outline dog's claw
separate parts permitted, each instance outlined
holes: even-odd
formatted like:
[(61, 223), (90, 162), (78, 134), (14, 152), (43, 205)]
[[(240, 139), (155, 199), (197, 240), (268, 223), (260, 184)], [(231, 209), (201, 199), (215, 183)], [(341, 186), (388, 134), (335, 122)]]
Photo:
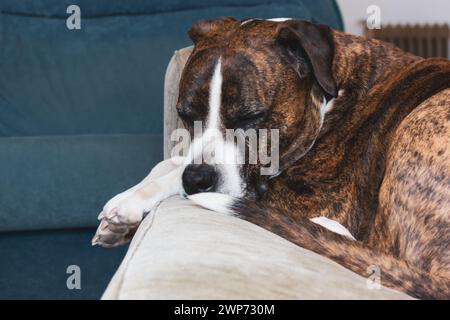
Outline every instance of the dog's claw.
[[(131, 240), (132, 237), (137, 229), (138, 225), (115, 224), (111, 223), (105, 216), (101, 221), (94, 236), (91, 241), (92, 246), (99, 245), (106, 248), (114, 247), (120, 245), (124, 244)], [(113, 220), (118, 221), (117, 215), (112, 218)]]
[(103, 224), (99, 224), (101, 225), (99, 226), (102, 231), (108, 228), (109, 224), (107, 222)]
[(106, 220), (111, 223), (114, 224), (121, 224), (121, 223), (120, 219), (118, 215), (114, 215), (114, 216), (107, 217)]
[(104, 213), (105, 212), (101, 211), (98, 216), (97, 218), (98, 220), (102, 220), (104, 217)]
[(92, 240), (91, 241), (92, 246), (94, 246), (98, 244), (100, 239), (100, 236), (96, 234), (95, 234)]
[(105, 215), (104, 216), (105, 218), (110, 219), (116, 215), (117, 215), (118, 211), (118, 209), (117, 208), (113, 208), (112, 210), (107, 211)]

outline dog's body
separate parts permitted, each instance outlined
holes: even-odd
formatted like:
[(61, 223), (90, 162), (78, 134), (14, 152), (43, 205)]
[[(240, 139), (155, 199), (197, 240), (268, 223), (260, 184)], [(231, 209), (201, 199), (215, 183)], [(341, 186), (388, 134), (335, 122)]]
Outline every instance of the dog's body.
[[(234, 197), (204, 192), (190, 197), (204, 206), (237, 216), (259, 225), (303, 247), (327, 256), (361, 275), (366, 275), (367, 269), (374, 265), (381, 268), (381, 283), (421, 298), (450, 298), (450, 141), (450, 62), (446, 60), (424, 60), (379, 41), (361, 38), (302, 21), (273, 21), (251, 20), (241, 22), (228, 18), (197, 23), (189, 33), (196, 46), (186, 66), (180, 85), (179, 112), (187, 127), (191, 129), (193, 120), (205, 120), (208, 128), (280, 128), (281, 169), (278, 175), (268, 179), (257, 174), (257, 164), (231, 168), (217, 167), (212, 172), (219, 177), (210, 182), (202, 178), (205, 188), (192, 188), (192, 177), (207, 167), (189, 165), (194, 155), (176, 164), (172, 159), (161, 163), (141, 184), (111, 200), (100, 215), (103, 219), (94, 242), (106, 245), (122, 243), (128, 239), (143, 217), (157, 202), (168, 196), (193, 189), (192, 193), (214, 190)], [(335, 220), (350, 231), (332, 225)]]

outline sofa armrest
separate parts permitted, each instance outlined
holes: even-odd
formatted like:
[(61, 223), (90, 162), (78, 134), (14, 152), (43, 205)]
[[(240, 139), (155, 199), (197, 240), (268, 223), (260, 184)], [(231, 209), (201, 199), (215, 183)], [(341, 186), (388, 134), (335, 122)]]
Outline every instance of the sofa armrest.
[(408, 295), (384, 288), (370, 290), (366, 284), (367, 280), (324, 257), (299, 247), (276, 235), (246, 221), (200, 208), (188, 200), (173, 197), (164, 201), (145, 218), (132, 241), (126, 256), (104, 294), (102, 299), (408, 299)]
[(179, 84), (183, 69), (193, 49), (193, 45), (176, 51), (172, 57), (166, 70), (164, 88), (164, 158), (166, 159), (170, 157), (170, 152), (175, 143), (170, 140), (170, 136), (175, 129), (179, 128), (183, 128), (183, 125), (177, 114), (176, 108), (177, 98), (178, 100)]

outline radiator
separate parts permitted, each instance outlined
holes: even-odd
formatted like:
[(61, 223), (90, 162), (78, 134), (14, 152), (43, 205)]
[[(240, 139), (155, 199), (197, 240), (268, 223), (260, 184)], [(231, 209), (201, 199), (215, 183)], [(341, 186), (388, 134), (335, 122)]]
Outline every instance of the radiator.
[(388, 25), (384, 26), (380, 29), (365, 29), (365, 35), (370, 38), (374, 38), (390, 42), (404, 50), (425, 58), (438, 57), (450, 58), (449, 51), (450, 51), (449, 46), (450, 30), (448, 24), (442, 25)]

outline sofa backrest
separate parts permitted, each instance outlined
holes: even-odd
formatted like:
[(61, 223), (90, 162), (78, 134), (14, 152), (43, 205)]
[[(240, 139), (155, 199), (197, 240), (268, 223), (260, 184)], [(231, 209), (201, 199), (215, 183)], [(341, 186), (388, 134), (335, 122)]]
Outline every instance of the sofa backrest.
[[(0, 4), (0, 136), (40, 136), (55, 135), (137, 133), (163, 133), (163, 85), (165, 69), (174, 50), (191, 44), (186, 34), (193, 21), (221, 16), (233, 16), (241, 19), (251, 17), (267, 18), (272, 17), (292, 17), (318, 21), (336, 28), (342, 28), (339, 12), (333, 0), (281, 0), (276, 3), (268, 0), (183, 0), (162, 1), (84, 0), (3, 0)], [(81, 30), (69, 30), (66, 26), (67, 6), (77, 4), (81, 10)]]

